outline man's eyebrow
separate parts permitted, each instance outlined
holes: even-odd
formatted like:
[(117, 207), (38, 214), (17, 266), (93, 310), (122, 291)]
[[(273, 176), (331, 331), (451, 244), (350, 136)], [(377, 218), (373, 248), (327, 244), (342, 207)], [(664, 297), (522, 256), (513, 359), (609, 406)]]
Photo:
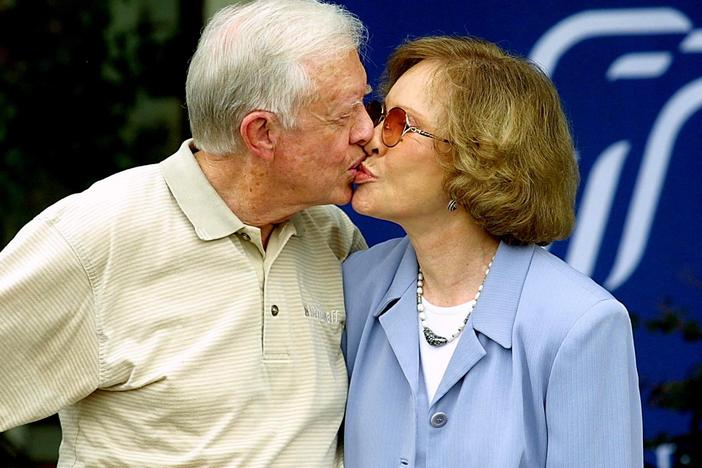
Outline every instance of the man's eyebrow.
[(358, 99), (351, 103), (351, 107), (352, 109), (358, 107), (356, 106), (360, 106), (364, 107), (365, 106), (364, 101), (365, 96), (370, 95), (368, 94), (372, 93), (373, 89), (369, 84), (366, 84), (363, 97), (360, 99)]
[(368, 84), (366, 84), (363, 97), (362, 98), (357, 100), (352, 103), (352, 107), (353, 107), (360, 105), (364, 106), (364, 98), (373, 92), (373, 88)]

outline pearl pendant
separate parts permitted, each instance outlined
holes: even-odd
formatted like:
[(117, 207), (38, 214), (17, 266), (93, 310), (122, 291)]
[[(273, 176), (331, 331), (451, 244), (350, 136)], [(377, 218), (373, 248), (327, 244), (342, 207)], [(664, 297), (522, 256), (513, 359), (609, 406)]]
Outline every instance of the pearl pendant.
[(423, 275), (421, 271), (421, 267), (418, 267), (417, 282), (417, 310), (419, 319), (422, 325), (423, 333), (427, 342), (430, 346), (439, 347), (451, 342), (460, 336), (467, 323), (469, 317), (475, 307), (483, 289), (484, 284), (494, 261), (494, 255), (487, 267), (482, 281), (478, 288), (474, 298), (466, 304), (468, 311), (462, 325), (448, 338), (436, 334), (426, 325), (427, 316), (425, 312), (425, 307), (423, 303)]

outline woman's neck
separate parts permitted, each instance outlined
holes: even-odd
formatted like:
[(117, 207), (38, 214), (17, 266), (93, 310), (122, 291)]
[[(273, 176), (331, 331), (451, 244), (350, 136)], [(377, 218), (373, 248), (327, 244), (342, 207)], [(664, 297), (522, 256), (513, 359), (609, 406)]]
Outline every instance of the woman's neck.
[[(424, 297), (430, 302), (439, 306), (452, 306), (467, 302), (474, 297), (485, 277), (486, 268), (495, 254), (499, 242), (480, 227), (464, 212), (448, 213), (443, 223), (426, 226), (403, 226), (411, 241), (424, 277)], [(436, 226), (443, 226), (439, 230)]]

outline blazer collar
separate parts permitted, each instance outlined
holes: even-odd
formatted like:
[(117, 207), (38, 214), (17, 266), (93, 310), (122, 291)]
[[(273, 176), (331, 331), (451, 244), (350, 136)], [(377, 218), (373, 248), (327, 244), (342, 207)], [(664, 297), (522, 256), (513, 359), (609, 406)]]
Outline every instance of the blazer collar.
[(513, 246), (500, 242), (493, 263), (474, 311), (472, 319), (473, 328), (507, 349), (511, 348), (513, 327), (522, 291), (536, 246)]
[[(511, 348), (513, 327), (522, 290), (536, 246), (513, 246), (500, 242), (489, 274), (486, 280), (479, 300), (472, 315), (473, 328), (507, 349)], [(374, 312), (375, 317), (386, 311), (391, 303), (397, 302), (414, 283), (417, 275), (417, 263), (416, 254), (408, 238), (404, 237), (406, 248), (392, 281), (385, 295)]]
[(389, 304), (398, 300), (406, 292), (409, 287), (414, 285), (417, 278), (418, 267), (416, 254), (410, 242), (408, 237), (405, 236), (401, 242), (405, 245), (405, 249), (389, 288), (377, 307), (373, 312), (374, 316), (377, 317), (387, 310)]

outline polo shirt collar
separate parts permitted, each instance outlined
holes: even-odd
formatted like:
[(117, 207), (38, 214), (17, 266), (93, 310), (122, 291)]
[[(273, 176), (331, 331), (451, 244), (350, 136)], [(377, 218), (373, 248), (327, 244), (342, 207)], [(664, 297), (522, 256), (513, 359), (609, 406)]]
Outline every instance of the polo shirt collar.
[(289, 223), (284, 224), (290, 224), (293, 229), (293, 234), (298, 236), (302, 236), (305, 231), (305, 225), (302, 214), (301, 212), (297, 212), (290, 220)]
[(200, 240), (213, 240), (229, 236), (245, 226), (243, 222), (233, 213), (208, 181), (198, 164), (192, 152), (196, 150), (192, 138), (184, 142), (176, 153), (160, 163), (161, 172), (169, 188), (180, 208), (193, 226)]
[[(229, 208), (209, 182), (197, 162), (193, 153), (196, 150), (192, 138), (184, 142), (176, 153), (160, 163), (161, 172), (171, 192), (180, 208), (193, 226), (199, 238), (206, 241), (227, 237), (247, 227)], [(289, 227), (286, 222), (281, 226), (284, 230), (293, 229), (292, 234), (302, 235), (304, 231), (304, 223), (299, 212), (291, 218)]]

